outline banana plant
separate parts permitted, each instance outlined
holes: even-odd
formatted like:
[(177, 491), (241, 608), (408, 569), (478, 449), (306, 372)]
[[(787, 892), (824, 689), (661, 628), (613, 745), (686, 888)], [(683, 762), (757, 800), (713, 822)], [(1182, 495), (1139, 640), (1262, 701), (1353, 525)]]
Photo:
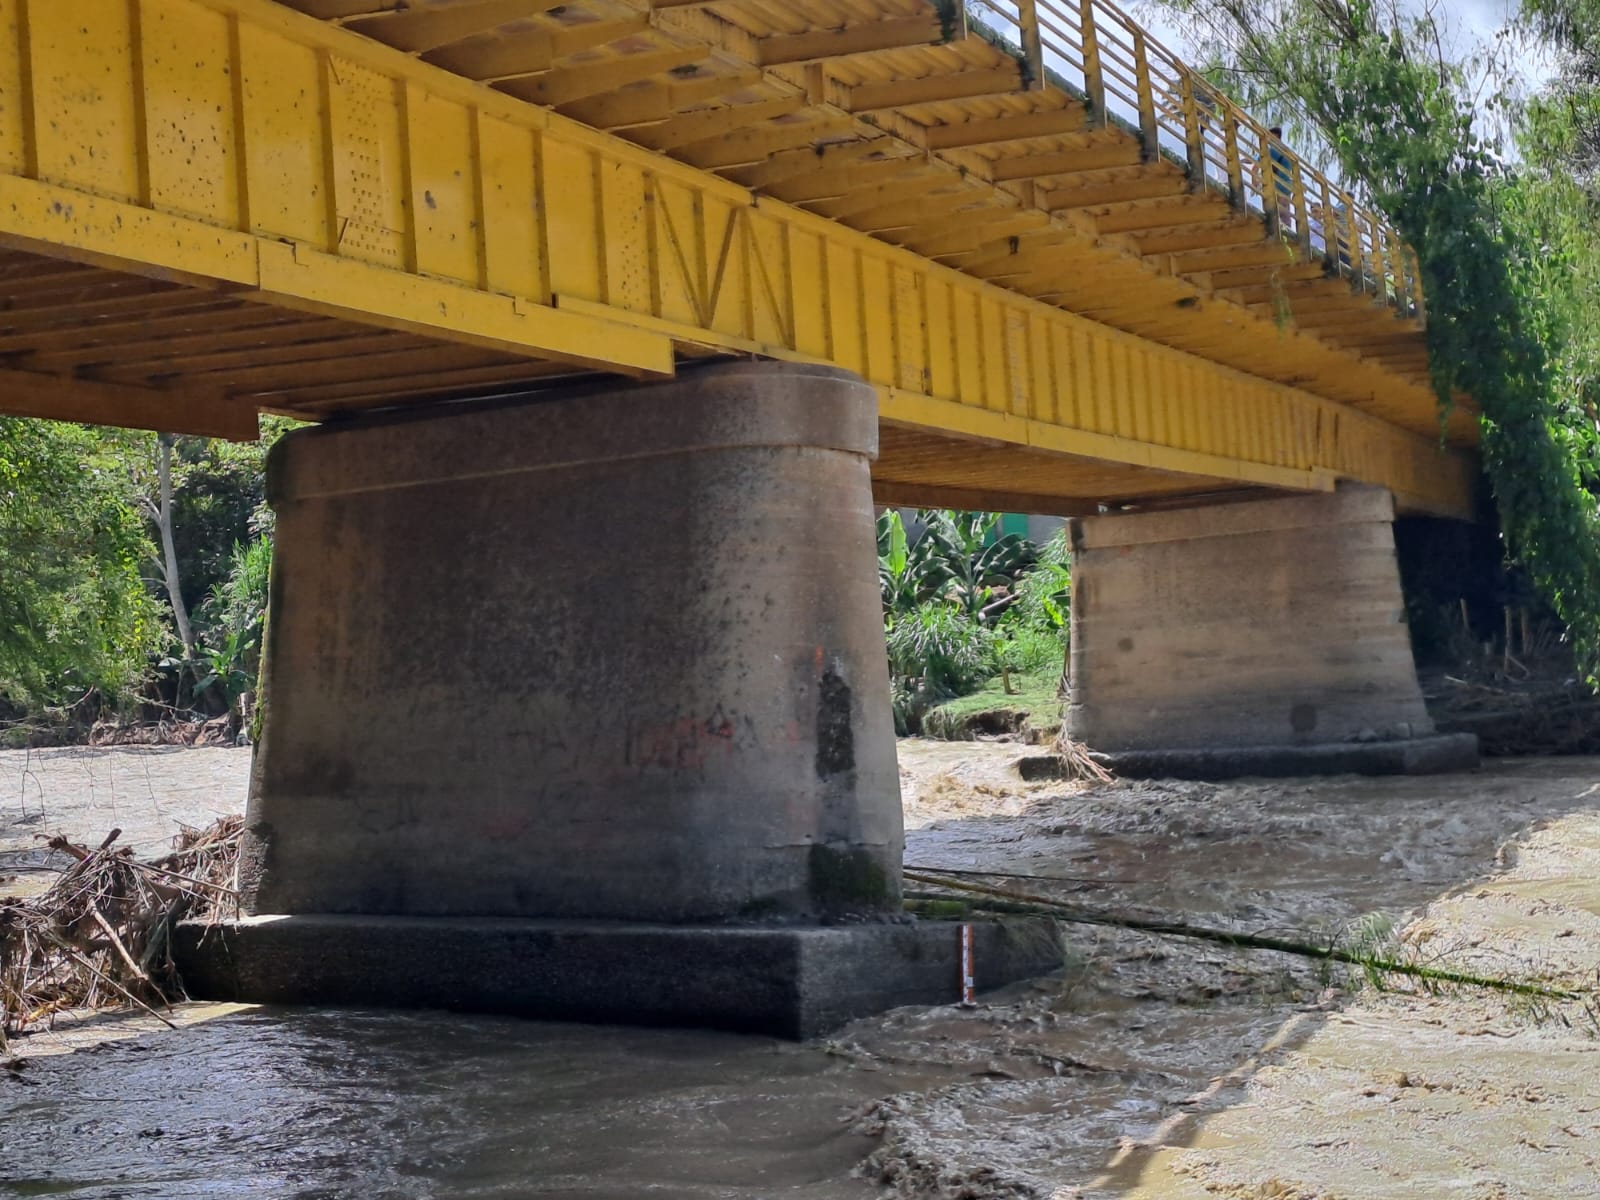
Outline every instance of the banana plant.
[(999, 520), (999, 513), (933, 510), (921, 514), (927, 528), (917, 544), (929, 543), (930, 555), (942, 563), (945, 576), (937, 593), (960, 608), (971, 618), (991, 624), (1014, 602), (1017, 579), (1038, 562), (1038, 548), (1029, 540), (1015, 533), (992, 537)]
[(936, 551), (938, 547), (924, 535), (909, 539), (900, 512), (891, 509), (878, 518), (877, 525), (880, 585), (885, 615), (909, 613), (923, 603), (941, 596), (951, 577), (950, 567)]

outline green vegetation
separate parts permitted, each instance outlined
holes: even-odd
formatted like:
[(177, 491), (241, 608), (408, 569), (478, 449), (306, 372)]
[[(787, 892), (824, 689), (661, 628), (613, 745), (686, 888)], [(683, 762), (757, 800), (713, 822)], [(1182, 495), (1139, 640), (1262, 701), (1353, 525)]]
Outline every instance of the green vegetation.
[(1428, 342), (1433, 379), (1443, 407), (1469, 394), (1482, 410), (1482, 459), (1496, 499), (1508, 558), (1520, 562), (1569, 628), (1583, 671), (1593, 679), (1600, 662), (1600, 430), (1596, 420), (1600, 325), (1594, 301), (1600, 254), (1592, 186), (1597, 7), (1595, 0), (1528, 0), (1515, 33), (1552, 37), (1567, 48), (1564, 74), (1548, 95), (1520, 107), (1505, 79), (1503, 58), (1490, 49), (1457, 55), (1434, 7), (1419, 9), (1390, 0), (1165, 0), (1187, 16), (1215, 64), (1213, 75), (1247, 104), (1316, 134), (1349, 183), (1364, 190), (1416, 249), (1429, 305)]
[(164, 644), (165, 632), (159, 607), (141, 579), (141, 566), (153, 556), (152, 542), (131, 500), (119, 458), (101, 437), (80, 427), (26, 419), (0, 418), (0, 655), (0, 718), (41, 704), (76, 705), (96, 694), (122, 695), (142, 676), (149, 656)]
[(220, 689), (232, 711), (245, 694), (254, 690), (259, 670), (265, 624), (272, 550), (271, 539), (263, 534), (246, 545), (235, 541), (225, 576), (214, 585), (203, 609), (205, 630), (199, 649), (206, 673), (194, 686), (198, 694), (212, 688)]
[[(998, 533), (999, 513), (922, 510), (916, 516), (917, 535), (910, 537), (900, 513), (890, 510), (878, 522), (879, 566), (896, 731), (958, 737), (980, 711), (1017, 711), (1023, 702), (1018, 683), (1028, 679), (1027, 712), (1044, 713), (1055, 707), (1064, 663), (1070, 577), (1064, 535), (1041, 548), (1019, 535)], [(1000, 703), (987, 704), (986, 694)]]
[(1522, 11), (1532, 33), (1557, 53), (1557, 72), (1545, 91), (1528, 105), (1528, 142), (1531, 158), (1551, 169), (1562, 171), (1591, 193), (1600, 179), (1600, 0), (1524, 0)]
[(920, 731), (927, 736), (960, 741), (980, 733), (994, 733), (1027, 727), (1044, 730), (1058, 725), (1061, 705), (1061, 644), (1056, 642), (1057, 661), (1052, 669), (1030, 673), (1014, 673), (1009, 676), (1012, 691), (1006, 691), (1006, 676), (993, 676), (972, 693), (940, 703), (924, 714)]
[(271, 514), (264, 504), (263, 468), (266, 449), (292, 422), (268, 419), (260, 442), (239, 444), (19, 419), (0, 419), (0, 562), (11, 568), (0, 572), (0, 723), (13, 727), (9, 741), (44, 726), (63, 736), (104, 716), (134, 711), (208, 715), (239, 709), (241, 698), (255, 688), (271, 554)]

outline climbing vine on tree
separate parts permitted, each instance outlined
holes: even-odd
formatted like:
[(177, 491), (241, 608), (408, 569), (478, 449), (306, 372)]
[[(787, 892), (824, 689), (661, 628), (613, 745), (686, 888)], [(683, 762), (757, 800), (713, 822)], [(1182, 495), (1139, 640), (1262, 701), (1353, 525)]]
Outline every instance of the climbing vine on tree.
[(1592, 318), (1584, 313), (1594, 300), (1577, 295), (1574, 282), (1593, 270), (1597, 244), (1586, 197), (1536, 164), (1509, 165), (1484, 111), (1515, 112), (1492, 95), (1485, 101), (1481, 63), (1452, 57), (1438, 13), (1386, 0), (1181, 0), (1168, 6), (1188, 14), (1235, 73), (1299, 111), (1322, 135), (1348, 180), (1361, 184), (1416, 250), (1429, 306), (1427, 338), (1433, 382), (1444, 406), (1469, 395), (1481, 410), (1482, 459), (1496, 498), (1508, 554), (1521, 561), (1570, 629), (1580, 664), (1592, 679), (1600, 662), (1600, 525), (1591, 488), (1597, 477)]

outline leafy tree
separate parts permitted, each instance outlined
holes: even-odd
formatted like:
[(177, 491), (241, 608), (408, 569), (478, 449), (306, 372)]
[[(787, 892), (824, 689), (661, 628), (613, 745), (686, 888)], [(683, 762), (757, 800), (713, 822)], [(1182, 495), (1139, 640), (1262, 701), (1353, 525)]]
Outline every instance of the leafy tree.
[(1528, 105), (1528, 149), (1547, 165), (1555, 164), (1569, 172), (1592, 193), (1600, 176), (1600, 0), (1525, 0), (1520, 8), (1532, 34), (1557, 52), (1557, 72), (1546, 91)]
[(173, 651), (173, 633), (181, 650), (162, 665), (177, 675), (180, 705), (212, 695), (233, 705), (256, 683), (273, 525), (264, 501), (264, 457), (270, 443), (295, 422), (268, 418), (260, 442), (242, 443), (114, 429), (95, 429), (18, 419), (0, 420), (0, 561), (8, 568), (0, 573), (0, 698), (34, 705), (75, 699), (92, 688), (109, 698), (125, 698), (143, 681), (150, 660)]
[(928, 553), (931, 543), (909, 539), (901, 513), (890, 508), (877, 519), (877, 531), (880, 585), (884, 610), (887, 615), (908, 612), (936, 596), (947, 580), (947, 575), (941, 564), (930, 562)]
[(262, 423), (261, 437), (257, 441), (241, 443), (195, 438), (181, 439), (177, 447), (183, 478), (175, 497), (174, 518), (176, 549), (184, 583), (185, 598), (192, 610), (203, 607), (217, 586), (224, 583), (237, 567), (237, 548), (272, 532), (272, 513), (265, 503), (264, 468), (266, 452), (284, 430), (296, 423), (280, 418), (267, 417)]
[(1013, 601), (1015, 581), (1037, 561), (1037, 547), (1019, 534), (996, 535), (1000, 513), (933, 510), (922, 513), (926, 528), (921, 541), (929, 544), (929, 560), (938, 563), (947, 576), (940, 595), (963, 610), (969, 618), (992, 625)]
[(270, 531), (271, 514), (264, 501), (264, 459), (270, 444), (295, 422), (280, 418), (267, 418), (258, 441), (242, 443), (123, 430), (103, 430), (100, 435), (122, 461), (139, 507), (149, 521), (156, 553), (150, 561), (150, 580), (168, 600), (184, 659), (193, 659), (205, 635), (204, 620), (194, 621), (215, 587), (225, 581), (234, 564), (232, 548)]
[(1006, 618), (1008, 626), (1064, 636), (1070, 618), (1071, 554), (1066, 529), (1062, 530), (1039, 550), (1034, 568), (1018, 578), (1015, 587), (1016, 603), (1008, 612)]
[(133, 504), (121, 462), (98, 433), (81, 427), (31, 419), (0, 418), (0, 693), (17, 705), (76, 701), (92, 691), (113, 698), (134, 685), (167, 635), (158, 607), (144, 586), (139, 568), (154, 552)]
[(1364, 188), (1416, 250), (1430, 307), (1427, 337), (1433, 381), (1443, 406), (1469, 394), (1482, 411), (1481, 454), (1497, 500), (1508, 553), (1525, 561), (1534, 580), (1571, 630), (1580, 661), (1591, 678), (1600, 662), (1600, 523), (1589, 487), (1597, 477), (1596, 428), (1589, 410), (1591, 349), (1572, 283), (1580, 260), (1592, 271), (1594, 242), (1562, 200), (1560, 186), (1511, 165), (1481, 113), (1509, 110), (1504, 90), (1483, 98), (1475, 63), (1451, 56), (1435, 9), (1416, 11), (1391, 0), (1177, 0), (1171, 5), (1203, 24), (1219, 53), (1323, 134), (1346, 179)]
[[(178, 641), (162, 668), (172, 674), (178, 702), (206, 705), (208, 695), (235, 707), (240, 696), (255, 687), (273, 521), (264, 496), (264, 456), (277, 437), (299, 423), (285, 418), (265, 418), (258, 441), (243, 443), (124, 430), (97, 431), (106, 452), (122, 465), (131, 498), (148, 521), (151, 556), (145, 560), (146, 582), (167, 604)], [(261, 611), (248, 613), (252, 603)]]

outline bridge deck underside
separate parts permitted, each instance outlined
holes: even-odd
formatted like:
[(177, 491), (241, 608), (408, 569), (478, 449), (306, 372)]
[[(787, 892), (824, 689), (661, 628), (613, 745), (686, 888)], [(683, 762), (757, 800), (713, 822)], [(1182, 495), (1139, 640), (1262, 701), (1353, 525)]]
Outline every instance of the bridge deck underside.
[(956, 438), (885, 422), (880, 430), (880, 458), (873, 471), (875, 497), (881, 502), (916, 506), (999, 510), (1067, 516), (1091, 515), (1102, 506), (1142, 506), (1214, 499), (1219, 492), (1242, 494), (1256, 489), (1195, 475), (1118, 464), (1083, 456), (1052, 453), (995, 442)]
[[(883, 0), (892, 29), (855, 27), (869, 0), (849, 0), (841, 15), (798, 0), (788, 33), (736, 33), (732, 6), (581, 0), (568, 10), (530, 0), (455, 0), (398, 7), (390, 0), (306, 0), (307, 16), (268, 0), (109, 0), (95, 23), (46, 0), (17, 0), (0, 19), (0, 132), (0, 411), (246, 438), (260, 410), (324, 420), (399, 405), (517, 391), (595, 372), (661, 380), (694, 358), (742, 356), (827, 363), (858, 373), (878, 390), (884, 433), (879, 488), (897, 498), (1069, 512), (1104, 503), (1255, 489), (1328, 490), (1344, 477), (1389, 487), (1404, 507), (1466, 515), (1472, 505), (1471, 410), (1457, 410), (1442, 450), (1432, 394), (1382, 346), (1417, 357), (1421, 314), (1402, 276), (1343, 275), (1193, 174), (1174, 195), (1173, 163), (1115, 124), (1083, 129), (1084, 105), (1058, 89), (1015, 87), (1016, 61), (979, 36), (929, 42), (924, 0)], [(1043, 179), (1050, 195), (1082, 186), (1084, 209), (1029, 209)], [(1154, 232), (1205, 215), (1185, 251)], [(1289, 296), (1304, 309), (1290, 324), (1260, 310)], [(1012, 218), (1047, 221), (1038, 239)], [(1017, 274), (1023, 257), (1046, 275)]]
[[(151, 424), (187, 431), (211, 430), (223, 436), (253, 437), (258, 408), (310, 419), (500, 384), (525, 384), (571, 368), (363, 323), (270, 305), (226, 289), (203, 289), (21, 252), (0, 252), (0, 362), (9, 368), (7, 408), (19, 412), (36, 396), (40, 414), (110, 424)], [(69, 411), (41, 374), (68, 377), (79, 409)]]
[[(197, 288), (23, 252), (0, 252), (0, 365), (0, 380), (13, 389), (5, 404), (9, 411), (105, 424), (144, 424), (238, 437), (253, 436), (258, 409), (309, 420), (347, 419), (363, 412), (546, 388), (571, 379), (570, 366), (271, 305), (235, 292)], [(1110, 503), (1215, 489), (1215, 480), (1021, 448), (997, 441), (944, 436), (885, 421), (873, 483), (885, 502), (982, 506), (998, 504), (1071, 516)], [(72, 377), (76, 391), (68, 396), (37, 387), (44, 370)]]

